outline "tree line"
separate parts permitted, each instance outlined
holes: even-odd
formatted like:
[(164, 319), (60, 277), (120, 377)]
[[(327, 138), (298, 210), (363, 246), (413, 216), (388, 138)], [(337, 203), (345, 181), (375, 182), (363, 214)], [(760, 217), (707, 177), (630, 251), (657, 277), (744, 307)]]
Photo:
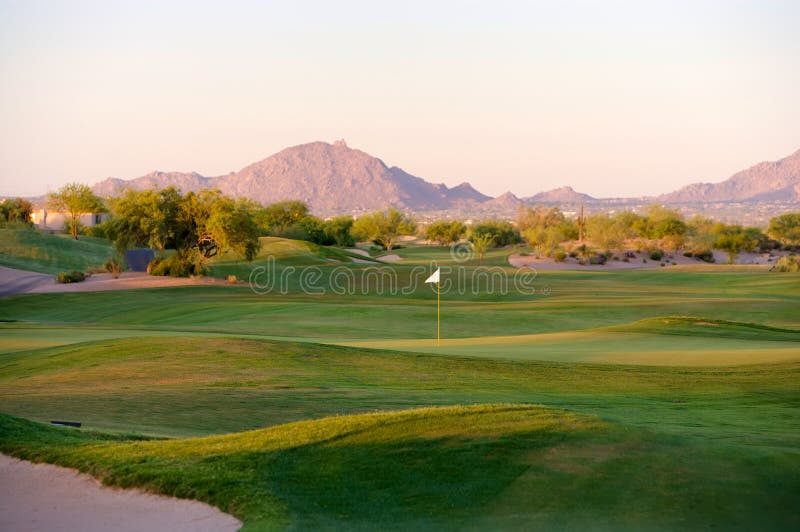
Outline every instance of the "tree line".
[[(358, 242), (370, 242), (388, 251), (396, 247), (402, 235), (415, 235), (442, 246), (468, 240), (480, 263), (488, 248), (528, 243), (537, 255), (562, 260), (570, 253), (588, 259), (593, 255), (629, 249), (652, 252), (679, 252), (705, 260), (713, 260), (712, 249), (727, 251), (731, 262), (743, 251), (763, 251), (800, 246), (800, 213), (790, 213), (772, 218), (767, 229), (722, 223), (699, 215), (687, 220), (677, 211), (653, 204), (643, 214), (627, 211), (569, 217), (557, 207), (534, 206), (522, 208), (514, 221), (483, 220), (469, 225), (461, 220), (442, 220), (420, 225), (408, 214), (392, 208), (355, 217), (342, 215), (325, 220), (311, 215), (307, 205), (299, 201), (281, 201), (265, 206), (251, 200), (226, 196), (217, 190), (183, 193), (173, 187), (158, 190), (126, 191), (121, 197), (100, 199), (87, 186), (72, 183), (49, 195), (48, 207), (68, 214), (67, 229), (75, 239), (81, 232), (110, 239), (120, 252), (137, 247), (175, 250), (175, 254), (157, 264), (161, 272), (183, 275), (202, 273), (207, 259), (231, 251), (251, 261), (259, 252), (259, 236), (275, 236), (309, 241), (320, 245), (351, 246)], [(25, 199), (0, 202), (0, 222), (29, 221), (33, 207)], [(109, 211), (108, 220), (96, 226), (81, 229), (79, 221), (82, 214)]]

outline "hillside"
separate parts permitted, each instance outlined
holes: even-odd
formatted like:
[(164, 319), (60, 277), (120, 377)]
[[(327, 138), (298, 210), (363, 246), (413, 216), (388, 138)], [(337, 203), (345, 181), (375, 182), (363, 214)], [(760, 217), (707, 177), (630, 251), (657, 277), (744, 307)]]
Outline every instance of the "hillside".
[(657, 196), (656, 200), (666, 203), (748, 201), (800, 201), (800, 150), (784, 158), (773, 162), (762, 162), (735, 174), (726, 180), (719, 183), (695, 183), (682, 188), (674, 192)]
[(110, 241), (104, 239), (82, 236), (76, 241), (67, 235), (54, 235), (31, 230), (0, 229), (0, 265), (12, 268), (50, 274), (73, 270), (86, 271), (99, 267), (107, 260), (115, 255)]

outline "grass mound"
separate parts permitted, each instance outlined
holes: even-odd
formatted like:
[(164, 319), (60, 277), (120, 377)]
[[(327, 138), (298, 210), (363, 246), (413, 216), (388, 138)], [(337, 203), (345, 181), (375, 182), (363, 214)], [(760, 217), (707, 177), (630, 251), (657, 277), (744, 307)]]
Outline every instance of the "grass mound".
[(251, 262), (247, 262), (240, 256), (233, 253), (229, 253), (212, 261), (209, 271), (210, 275), (217, 277), (224, 277), (228, 275), (235, 275), (242, 279), (247, 279), (254, 267), (266, 265), (268, 260), (274, 260), (277, 267), (287, 267), (328, 266), (343, 263), (350, 263), (355, 258), (361, 259), (365, 258), (342, 249), (328, 246), (322, 246), (306, 241), (289, 239), (278, 237), (260, 237), (261, 247), (255, 259)]
[(82, 236), (76, 241), (68, 235), (55, 235), (27, 229), (0, 229), (0, 265), (20, 269), (44, 273), (56, 274), (62, 271), (83, 271), (102, 266), (104, 262), (114, 255), (114, 251), (109, 241), (101, 238)]
[(618, 445), (626, 438), (595, 418), (529, 405), (481, 405), (335, 417), (228, 435), (186, 440), (156, 441), (126, 441), (122, 437), (53, 428), (6, 416), (0, 416), (0, 450), (34, 461), (48, 461), (87, 472), (114, 486), (144, 488), (148, 491), (209, 502), (243, 519), (248, 529), (271, 528), (291, 523), (299, 527), (414, 528), (452, 528), (480, 517), (484, 509), (536, 462), (542, 479), (539, 496), (569, 468), (599, 468), (624, 450), (622, 446), (595, 461), (573, 450), (593, 438)]
[(664, 317), (647, 319), (628, 324), (605, 328), (610, 331), (687, 336), (698, 336), (743, 339), (800, 342), (800, 330), (787, 328), (769, 326), (763, 324), (684, 316), (668, 316)]

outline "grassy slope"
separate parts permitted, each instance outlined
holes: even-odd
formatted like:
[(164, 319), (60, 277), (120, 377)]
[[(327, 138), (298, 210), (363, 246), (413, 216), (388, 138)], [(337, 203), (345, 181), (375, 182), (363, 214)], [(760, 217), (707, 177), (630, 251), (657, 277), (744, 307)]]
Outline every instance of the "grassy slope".
[(20, 269), (38, 272), (55, 274), (61, 271), (87, 271), (102, 264), (115, 255), (110, 242), (104, 239), (82, 236), (77, 241), (66, 235), (54, 235), (31, 230), (0, 229), (0, 265)]
[(225, 277), (229, 275), (235, 275), (241, 279), (248, 279), (251, 271), (255, 266), (264, 265), (271, 259), (280, 267), (287, 267), (330, 266), (334, 264), (343, 264), (351, 263), (353, 258), (364, 260), (364, 257), (336, 247), (322, 246), (310, 242), (274, 237), (260, 237), (261, 247), (257, 256), (252, 262), (245, 261), (242, 257), (234, 253), (229, 253), (213, 260), (210, 265), (209, 275), (217, 277)]
[(720, 527), (725, 529), (790, 528), (798, 525), (796, 464), (776, 453), (755, 458), (679, 440), (660, 441), (646, 431), (626, 429), (591, 417), (529, 405), (483, 405), (478, 407), (430, 409), (330, 418), (229, 435), (190, 440), (126, 442), (120, 438), (46, 427), (0, 415), (0, 450), (30, 459), (53, 462), (87, 471), (112, 485), (143, 487), (155, 492), (207, 501), (243, 519), (248, 530), (282, 528), (289, 524), (300, 529), (505, 529), (689, 529)]

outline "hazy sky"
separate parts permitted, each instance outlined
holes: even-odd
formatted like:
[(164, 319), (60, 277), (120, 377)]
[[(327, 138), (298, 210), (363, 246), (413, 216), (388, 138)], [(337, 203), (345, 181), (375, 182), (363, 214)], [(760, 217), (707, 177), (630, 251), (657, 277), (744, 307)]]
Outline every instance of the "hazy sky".
[(718, 181), (758, 161), (778, 159), (800, 148), (800, 1), (625, 1), (460, 2), (406, 1), (149, 2), (0, 0), (0, 194), (38, 195), (72, 180), (92, 183), (108, 176), (133, 178), (153, 170), (197, 171), (208, 176), (236, 170), (292, 144), (339, 138), (413, 174), (452, 186), (467, 180), (483, 192), (496, 195), (509, 189), (522, 196), (566, 184), (597, 196), (662, 193), (694, 181)]

